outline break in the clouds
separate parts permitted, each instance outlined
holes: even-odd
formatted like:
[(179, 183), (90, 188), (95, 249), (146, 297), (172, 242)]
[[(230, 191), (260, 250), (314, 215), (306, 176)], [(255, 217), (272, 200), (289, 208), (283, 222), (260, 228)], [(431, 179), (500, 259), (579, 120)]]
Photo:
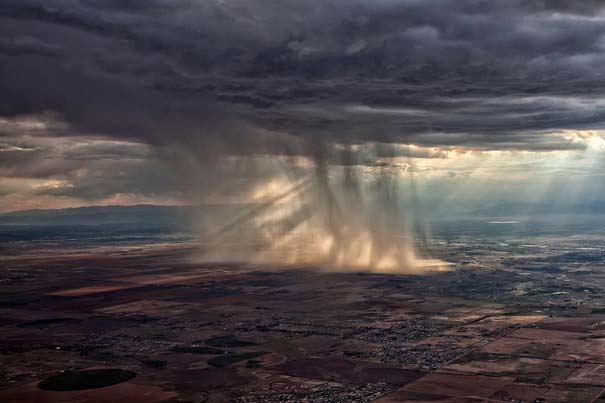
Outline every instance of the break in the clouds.
[[(238, 0), (159, 0), (137, 1), (93, 0), (0, 0), (0, 177), (25, 179), (22, 185), (42, 197), (73, 198), (90, 202), (133, 193), (143, 200), (177, 196), (182, 189), (179, 173), (196, 171), (195, 185), (205, 190), (214, 180), (217, 159), (271, 154), (281, 158), (320, 157), (335, 165), (383, 166), (400, 157), (439, 160), (453, 159), (454, 151), (495, 151), (542, 152), (585, 149), (588, 143), (568, 134), (604, 128), (605, 11), (601, 1), (527, 0), (502, 1), (454, 0), (322, 0), (294, 1)], [(223, 178), (210, 196), (224, 187), (234, 188), (247, 178)], [(55, 180), (54, 185), (36, 188), (34, 181)], [(461, 171), (452, 162), (446, 172)], [(256, 172), (271, 169), (255, 165)]]

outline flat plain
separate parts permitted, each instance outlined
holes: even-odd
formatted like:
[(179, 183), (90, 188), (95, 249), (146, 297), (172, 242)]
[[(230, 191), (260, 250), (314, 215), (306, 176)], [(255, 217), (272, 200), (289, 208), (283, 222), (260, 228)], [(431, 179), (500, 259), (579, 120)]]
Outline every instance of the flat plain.
[[(327, 271), (319, 268), (195, 262), (191, 243), (113, 247), (21, 250), (2, 255), (3, 276), (0, 289), (0, 402), (296, 402), (596, 402), (605, 401), (605, 275), (601, 250), (605, 239), (599, 236), (569, 237), (514, 237), (515, 241), (461, 236), (434, 241), (433, 256), (454, 263), (448, 270), (414, 274), (391, 274)], [(101, 387), (86, 388), (89, 370), (119, 370), (128, 372), (97, 371), (92, 374), (135, 373), (135, 377), (95, 380)], [(83, 390), (50, 390), (41, 386), (66, 378)]]

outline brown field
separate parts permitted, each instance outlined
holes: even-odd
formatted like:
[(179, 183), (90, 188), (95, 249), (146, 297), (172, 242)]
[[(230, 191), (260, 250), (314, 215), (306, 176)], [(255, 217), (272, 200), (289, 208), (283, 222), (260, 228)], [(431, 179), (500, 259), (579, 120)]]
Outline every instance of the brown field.
[[(0, 402), (47, 402), (240, 403), (250, 396), (267, 403), (294, 401), (303, 397), (309, 402), (518, 402), (598, 402), (605, 386), (605, 317), (600, 309), (598, 292), (591, 300), (581, 285), (577, 295), (550, 293), (543, 297), (517, 295), (517, 282), (527, 283), (527, 278), (503, 269), (477, 269), (475, 263), (458, 270), (421, 276), (356, 273), (332, 273), (309, 268), (283, 270), (253, 266), (193, 263), (178, 250), (164, 249), (54, 254), (41, 257), (3, 259), (11, 274), (23, 276), (0, 284)], [(61, 372), (108, 366), (136, 372), (135, 379), (98, 389), (56, 392), (39, 389), (37, 383)], [(561, 284), (545, 276), (535, 287), (556, 289)], [(577, 281), (594, 283), (605, 280), (583, 274)], [(585, 298), (568, 312), (570, 298)], [(497, 284), (500, 291), (480, 288), (482, 284)]]

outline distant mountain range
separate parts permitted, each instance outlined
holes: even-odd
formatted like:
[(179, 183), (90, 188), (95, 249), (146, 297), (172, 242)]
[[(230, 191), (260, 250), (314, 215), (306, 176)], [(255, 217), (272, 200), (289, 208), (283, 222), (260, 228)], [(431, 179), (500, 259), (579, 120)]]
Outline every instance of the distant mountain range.
[[(119, 206), (98, 206), (58, 209), (29, 210), (0, 214), (0, 225), (94, 225), (117, 224), (149, 227), (150, 226), (183, 225), (190, 224), (195, 216), (197, 222), (204, 217), (221, 217), (228, 221), (242, 212), (258, 205), (248, 204), (234, 205), (167, 206), (149, 205)], [(581, 205), (560, 205), (554, 206), (547, 203), (501, 203), (496, 204), (456, 205), (449, 205), (445, 208), (437, 209), (429, 203), (425, 204), (422, 212), (413, 209), (409, 212), (415, 216), (432, 222), (464, 220), (522, 219), (544, 217), (579, 216), (591, 217), (604, 215), (605, 209), (603, 203), (588, 203)]]
[(0, 214), (0, 225), (100, 225), (111, 224), (154, 225), (179, 224), (185, 222), (192, 212), (193, 207), (185, 206), (133, 205), (135, 206), (97, 206), (61, 209), (33, 210), (22, 211)]

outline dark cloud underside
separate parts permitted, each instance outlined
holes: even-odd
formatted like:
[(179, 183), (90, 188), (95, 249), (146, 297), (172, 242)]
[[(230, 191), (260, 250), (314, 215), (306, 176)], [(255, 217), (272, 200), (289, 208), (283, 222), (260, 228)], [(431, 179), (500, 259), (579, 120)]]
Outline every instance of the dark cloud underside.
[[(237, 0), (150, 0), (144, 1), (90, 0), (0, 0), (0, 177), (65, 180), (70, 186), (42, 190), (47, 193), (92, 200), (130, 191), (153, 196), (159, 192), (179, 192), (179, 179), (165, 175), (167, 163), (196, 171), (195, 185), (202, 189), (215, 178), (216, 161), (228, 155), (318, 155), (339, 166), (366, 165), (381, 166), (383, 157), (446, 158), (442, 150), (454, 148), (543, 151), (578, 148), (582, 145), (557, 134), (565, 130), (604, 128), (605, 52), (605, 12), (602, 1), (526, 0), (497, 1), (465, 0), (320, 0), (298, 1)], [(264, 167), (245, 168), (223, 186), (233, 186)], [(33, 116), (45, 120), (42, 129), (15, 122)], [(365, 143), (399, 143), (395, 146), (366, 147)]]
[(0, 43), (2, 114), (56, 111), (81, 130), (140, 137), (173, 136), (222, 136), (226, 130), (220, 120), (240, 121), (244, 127), (257, 127), (304, 136), (322, 136), (341, 142), (386, 141), (489, 147), (565, 148), (545, 137), (542, 145), (538, 133), (560, 129), (599, 128), (603, 125), (602, 105), (605, 20), (600, 1), (482, 1), (410, 0), (277, 2), (257, 1), (161, 1), (122, 2), (97, 0), (49, 2), (31, 0), (5, 1), (0, 2), (3, 39)]

